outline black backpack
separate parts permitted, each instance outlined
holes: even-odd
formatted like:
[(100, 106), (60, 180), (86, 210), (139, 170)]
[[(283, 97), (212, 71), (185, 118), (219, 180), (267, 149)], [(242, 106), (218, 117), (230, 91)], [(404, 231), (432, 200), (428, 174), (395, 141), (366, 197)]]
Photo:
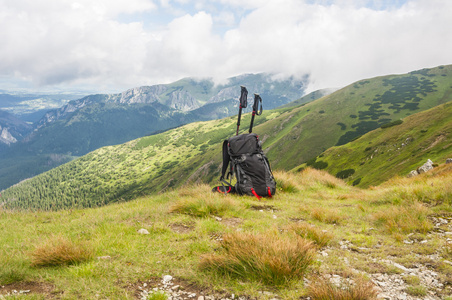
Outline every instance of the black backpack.
[[(272, 197), (276, 191), (276, 183), (273, 176), (268, 159), (264, 154), (259, 140), (257, 135), (253, 133), (248, 133), (234, 136), (223, 142), (223, 165), (220, 180), (228, 185), (227, 186), (217, 187), (217, 191), (225, 193), (234, 192), (243, 195), (254, 195), (259, 199), (262, 197)], [(226, 174), (226, 180), (231, 176), (235, 175), (237, 181), (234, 187), (224, 179)], [(227, 175), (228, 164), (230, 169)]]

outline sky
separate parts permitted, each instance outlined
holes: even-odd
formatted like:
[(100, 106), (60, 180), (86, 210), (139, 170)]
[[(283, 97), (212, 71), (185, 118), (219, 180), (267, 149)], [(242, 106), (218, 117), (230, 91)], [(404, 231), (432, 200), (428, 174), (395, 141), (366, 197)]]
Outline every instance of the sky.
[(120, 92), (134, 87), (174, 82), (185, 77), (212, 78), (218, 83), (224, 83), (227, 78), (246, 73), (272, 72), (276, 79), (292, 76), (299, 78), (309, 75), (308, 91), (324, 88), (339, 88), (362, 79), (383, 75), (406, 73), (415, 70), (452, 63), (452, 39), (450, 33), (452, 26), (452, 0), (206, 0), (0, 0), (0, 90), (26, 89), (36, 91), (86, 91), (102, 93)]

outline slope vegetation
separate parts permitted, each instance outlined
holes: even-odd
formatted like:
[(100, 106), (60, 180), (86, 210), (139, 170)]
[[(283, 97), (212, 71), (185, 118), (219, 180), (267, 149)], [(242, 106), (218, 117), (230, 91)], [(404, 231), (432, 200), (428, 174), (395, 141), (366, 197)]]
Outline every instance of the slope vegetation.
[(411, 171), (419, 167), (429, 159), (438, 164), (445, 162), (447, 158), (452, 158), (452, 100), (450, 102), (405, 118), (398, 122), (394, 122), (373, 131), (352, 142), (342, 146), (330, 148), (319, 156), (306, 164), (316, 166), (342, 178), (347, 178), (348, 182), (364, 187), (378, 184), (395, 175), (406, 176)]
[[(8, 208), (57, 209), (72, 207), (91, 207), (133, 198), (141, 194), (157, 193), (169, 188), (175, 188), (187, 183), (195, 181), (211, 182), (219, 176), (221, 164), (221, 142), (235, 132), (236, 117), (231, 117), (222, 120), (194, 123), (159, 134), (135, 140), (122, 145), (102, 148), (72, 162), (22, 183), (3, 192), (0, 200)], [(264, 112), (263, 116), (256, 118), (255, 132), (260, 135), (266, 153), (274, 169), (290, 170), (316, 157), (332, 146), (343, 143), (390, 122), (450, 101), (452, 96), (451, 91), (452, 65), (428, 70), (418, 71), (403, 75), (394, 75), (361, 81), (312, 102), (293, 108), (285, 108)], [(249, 124), (250, 117), (247, 113), (241, 124)]]
[[(250, 102), (254, 93), (260, 93), (265, 100), (265, 109), (272, 109), (303, 96), (305, 79), (299, 80), (292, 78), (281, 80), (274, 80), (270, 74), (247, 74), (229, 79), (228, 83), (216, 86), (212, 80), (197, 80), (188, 78), (169, 84), (139, 87), (116, 94), (104, 94), (92, 95), (68, 102), (63, 107), (49, 111), (24, 134), (18, 135), (13, 131), (9, 130), (16, 138), (10, 148), (3, 146), (4, 139), (0, 138), (0, 191), (22, 180), (36, 175), (57, 165), (59, 161), (54, 161), (50, 164), (42, 163), (46, 157), (53, 155), (65, 156), (65, 161), (73, 156), (80, 156), (104, 146), (120, 144), (147, 135), (154, 134), (192, 122), (210, 120), (223, 118), (237, 113), (240, 84), (248, 87)], [(14, 166), (7, 174), (2, 166)], [(0, 135), (8, 137), (9, 132), (2, 133), (0, 129)], [(20, 164), (21, 161), (32, 162), (28, 165)], [(2, 123), (0, 115), (0, 127), (5, 127)], [(244, 112), (248, 112), (252, 109), (248, 107)]]
[(351, 186), (323, 171), (307, 169), (300, 173), (275, 172), (279, 190), (272, 199), (257, 201), (254, 197), (213, 194), (207, 185), (189, 185), (179, 189), (95, 209), (74, 209), (55, 212), (15, 212), (0, 210), (1, 243), (0, 252), (0, 296), (10, 294), (16, 299), (18, 291), (27, 291), (33, 299), (166, 299), (178, 297), (185, 299), (213, 296), (217, 299), (306, 299), (353, 299), (400, 298), (449, 300), (452, 292), (452, 246), (446, 238), (451, 235), (452, 211), (452, 165), (448, 164), (414, 178), (396, 179), (374, 189), (362, 190)]
[(269, 158), (275, 167), (285, 169), (291, 169), (313, 158), (332, 146), (345, 144), (362, 135), (383, 125), (452, 100), (452, 65), (417, 71), (402, 75), (394, 75), (374, 78), (357, 82), (329, 95), (295, 109), (288, 111), (275, 120), (264, 125), (260, 130), (268, 136), (265, 144)]

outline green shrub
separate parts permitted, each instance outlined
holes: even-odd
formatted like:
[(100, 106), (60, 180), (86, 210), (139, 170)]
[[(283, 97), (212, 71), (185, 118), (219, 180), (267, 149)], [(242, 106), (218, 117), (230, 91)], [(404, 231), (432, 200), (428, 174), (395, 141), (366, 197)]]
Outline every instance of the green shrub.
[(344, 179), (349, 177), (355, 173), (355, 170), (353, 169), (346, 169), (341, 171), (340, 171), (335, 175), (337, 178)]
[(353, 181), (352, 185), (355, 186), (359, 184), (362, 178), (357, 178), (357, 179)]
[(324, 169), (328, 167), (328, 163), (326, 162), (320, 161), (315, 162), (312, 166), (314, 168), (320, 170)]
[(402, 124), (404, 122), (400, 119), (398, 120), (396, 120), (382, 125), (381, 127), (382, 129), (387, 128), (398, 125)]

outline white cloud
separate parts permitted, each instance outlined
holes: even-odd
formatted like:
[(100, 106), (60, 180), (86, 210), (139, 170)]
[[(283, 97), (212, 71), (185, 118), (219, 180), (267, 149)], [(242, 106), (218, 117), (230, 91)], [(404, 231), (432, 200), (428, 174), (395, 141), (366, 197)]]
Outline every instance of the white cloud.
[[(172, 81), (187, 76), (212, 77), (219, 79), (243, 73), (258, 72), (273, 72), (288, 76), (302, 76), (308, 72), (311, 76), (311, 88), (339, 87), (364, 78), (393, 73), (402, 73), (425, 67), (451, 63), (452, 40), (448, 38), (452, 22), (449, 13), (452, 9), (452, 1), (442, 0), (381, 1), (357, 0), (302, 1), (298, 0), (219, 0), (215, 1), (161, 0), (96, 0), (58, 0), (0, 0), (0, 41), (0, 78), (25, 79), (39, 86), (60, 85), (93, 86), (102, 91)], [(146, 25), (155, 22), (167, 22), (151, 29)], [(203, 8), (203, 11), (196, 11), (196, 7)], [(190, 12), (182, 12), (191, 6)], [(130, 16), (125, 22), (124, 15)]]

